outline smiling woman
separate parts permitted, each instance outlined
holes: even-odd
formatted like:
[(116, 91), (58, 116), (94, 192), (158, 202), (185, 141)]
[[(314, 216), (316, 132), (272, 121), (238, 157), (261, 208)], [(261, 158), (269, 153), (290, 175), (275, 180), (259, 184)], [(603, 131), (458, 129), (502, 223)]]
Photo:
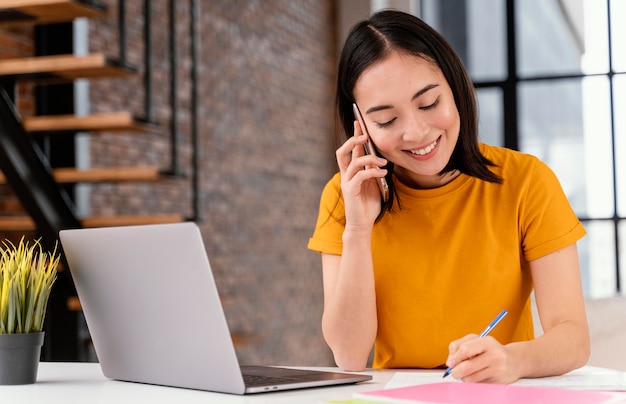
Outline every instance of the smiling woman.
[[(388, 368), (452, 368), (451, 376), (465, 381), (510, 383), (520, 378), (561, 374), (584, 364), (589, 356), (589, 339), (582, 295), (576, 243), (585, 233), (551, 169), (533, 156), (478, 142), (475, 93), (462, 62), (446, 40), (418, 17), (387, 9), (355, 25), (348, 36), (339, 61), (336, 104), (344, 130), (342, 144), (335, 153), (340, 171), (329, 181), (322, 194), (318, 222), (308, 247), (321, 253), (324, 288), (323, 334), (339, 366), (348, 370), (363, 370), (374, 346), (373, 366)], [(510, 313), (488, 337), (476, 339), (476, 334), (503, 308)], [(530, 294), (534, 290), (544, 334), (535, 340), (533, 333)], [(383, 202), (374, 181), (385, 175), (391, 192), (389, 202)], [(351, 104), (358, 103), (371, 139), (355, 120)], [(364, 154), (363, 146), (370, 139), (377, 147), (378, 156)]]
[[(412, 25), (397, 21), (396, 25), (381, 26), (375, 29), (365, 21), (354, 26), (345, 43), (338, 69), (337, 96), (338, 113), (344, 130), (339, 143), (343, 143), (353, 133), (354, 117), (349, 106), (355, 100), (366, 116), (366, 125), (369, 113), (390, 109), (395, 90), (402, 86), (402, 91), (408, 91), (411, 101), (424, 112), (439, 106), (440, 99), (435, 95), (446, 94), (446, 111), (459, 119), (459, 133), (463, 134), (453, 152), (448, 165), (441, 168), (440, 174), (457, 171), (489, 181), (500, 182), (499, 178), (486, 167), (491, 163), (477, 150), (478, 126), (477, 109), (473, 85), (460, 59), (444, 38), (425, 24)], [(378, 97), (380, 104), (368, 106), (362, 105), (357, 93), (359, 91), (370, 92), (383, 91), (389, 98)], [(399, 70), (388, 69), (381, 65), (393, 63), (395, 59), (420, 65), (420, 74)], [(382, 211), (390, 211), (396, 193), (391, 178), (395, 161), (391, 160), (387, 174), (390, 185), (390, 201), (384, 204)], [(431, 177), (421, 186), (428, 187), (439, 186), (450, 180), (449, 175), (439, 178)], [(390, 125), (392, 116), (377, 123), (383, 126)], [(434, 139), (430, 144), (417, 145), (423, 150), (438, 140)], [(435, 81), (429, 82), (421, 73), (426, 74)], [(454, 110), (449, 108), (451, 101), (455, 106)], [(372, 135), (375, 145), (378, 140)], [(394, 84), (394, 89), (386, 90)], [(435, 44), (439, 49), (433, 51)], [(390, 54), (395, 57), (387, 59)], [(413, 38), (412, 42), (405, 38)]]
[(403, 182), (417, 188), (431, 188), (443, 185), (458, 176), (458, 171), (454, 170), (448, 175), (442, 176), (454, 150), (459, 136), (460, 119), (451, 89), (441, 71), (433, 62), (398, 51), (392, 51), (386, 58), (368, 68), (362, 73), (354, 89), (354, 98), (365, 112), (365, 121), (370, 129), (370, 134), (381, 155), (395, 164), (395, 175)]

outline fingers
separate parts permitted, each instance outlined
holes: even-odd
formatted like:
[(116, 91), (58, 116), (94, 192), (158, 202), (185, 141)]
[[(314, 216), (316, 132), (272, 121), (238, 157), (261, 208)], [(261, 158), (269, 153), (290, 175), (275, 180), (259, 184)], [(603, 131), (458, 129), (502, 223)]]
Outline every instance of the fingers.
[[(387, 161), (374, 155), (365, 155), (363, 146), (368, 140), (367, 135), (363, 134), (357, 121), (355, 121), (354, 136), (350, 137), (336, 152), (336, 157), (339, 168), (342, 175), (351, 178), (364, 168), (380, 168), (387, 164)], [(367, 177), (379, 177), (385, 175), (376, 175), (381, 173), (369, 173)]]
[(369, 226), (373, 224), (380, 211), (381, 205), (381, 195), (376, 179), (386, 176), (388, 171), (383, 167), (387, 164), (386, 160), (375, 155), (365, 155), (364, 150), (364, 144), (368, 141), (368, 137), (362, 133), (359, 125), (355, 121), (355, 129), (354, 136), (350, 137), (336, 152), (336, 156), (341, 176), (341, 187), (346, 210), (346, 221), (363, 226)]
[(364, 167), (383, 167), (388, 161), (379, 159), (377, 156), (370, 155), (366, 155), (363, 146), (368, 140), (367, 136), (362, 132), (358, 122), (354, 121), (354, 136), (352, 136), (342, 145), (336, 150), (337, 163), (341, 172), (343, 173), (347, 170), (351, 163), (355, 163), (355, 165), (361, 169)]
[(354, 136), (348, 139), (336, 152), (336, 156), (339, 168), (342, 173), (348, 168), (352, 161), (364, 155), (363, 149), (363, 145), (367, 140), (365, 135), (361, 135), (357, 136)]
[[(449, 344), (449, 356), (448, 360), (459, 355), (463, 355), (464, 351), (459, 353), (459, 351), (467, 342), (474, 341), (479, 337), (475, 334), (469, 334), (459, 339), (454, 341)], [(449, 365), (451, 364), (446, 363)]]
[(336, 156), (340, 171), (344, 172), (353, 160), (365, 154), (364, 153), (363, 145), (367, 140), (367, 136), (362, 131), (357, 121), (354, 121), (354, 131), (353, 136), (348, 139), (336, 152)]
[(503, 347), (493, 337), (486, 337), (477, 339), (475, 335), (469, 335), (458, 340), (452, 342), (449, 347), (450, 353), (445, 365), (453, 368), (451, 374), (454, 377), (465, 382), (503, 382), (502, 377), (507, 373), (504, 368), (506, 363), (506, 353)]

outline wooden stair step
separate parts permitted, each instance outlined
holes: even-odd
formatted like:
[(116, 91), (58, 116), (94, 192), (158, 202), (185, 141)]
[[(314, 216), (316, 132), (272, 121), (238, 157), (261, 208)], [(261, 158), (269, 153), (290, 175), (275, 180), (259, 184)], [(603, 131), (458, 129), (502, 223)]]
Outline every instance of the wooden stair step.
[(142, 167), (122, 167), (100, 168), (83, 169), (69, 168), (57, 168), (53, 170), (53, 175), (56, 181), (60, 183), (95, 182), (115, 182), (138, 181), (155, 181), (160, 179), (160, 173), (158, 167), (154, 166), (146, 166)]
[(106, 12), (106, 7), (99, 3), (92, 0), (87, 1), (71, 0), (0, 0), (0, 25), (3, 26), (27, 24), (42, 24), (68, 22), (80, 17), (93, 18), (100, 18), (104, 16)]
[(35, 226), (33, 220), (28, 216), (0, 216), (0, 230), (6, 231), (17, 232), (29, 232), (35, 230)]
[[(158, 167), (154, 166), (144, 166), (142, 167), (122, 167), (100, 168), (81, 169), (71, 168), (55, 168), (52, 173), (55, 180), (60, 183), (97, 182), (118, 182), (141, 181), (158, 181), (161, 177)], [(2, 173), (0, 173), (0, 184), (6, 183), (6, 179)]]
[(13, 58), (0, 60), (0, 76), (7, 76), (22, 80), (57, 82), (69, 81), (81, 78), (127, 77), (135, 73), (135, 69), (125, 66), (121, 66), (101, 53), (93, 53), (85, 55), (73, 55), (69, 54), (61, 55), (39, 56), (20, 58)]
[(0, 211), (7, 213), (24, 213), (24, 209), (21, 203), (17, 197), (5, 197), (0, 203)]
[(82, 311), (82, 306), (78, 297), (74, 296), (67, 298), (67, 308), (69, 311), (80, 312)]
[[(182, 215), (176, 213), (172, 214), (167, 214), (149, 214), (127, 215), (116, 215), (96, 216), (86, 217), (80, 220), (83, 227), (103, 227), (122, 226), (151, 224), (178, 223), (186, 220)], [(0, 230), (10, 232), (22, 232), (35, 231), (36, 227), (34, 221), (29, 216), (23, 215), (18, 216), (0, 216)]]
[(182, 215), (175, 213), (171, 214), (156, 214), (134, 215), (94, 216), (81, 219), (81, 224), (85, 227), (104, 227), (123, 226), (138, 225), (153, 224), (176, 223), (185, 221), (185, 219)]
[(128, 112), (112, 112), (108, 113), (97, 113), (83, 116), (71, 115), (33, 116), (23, 118), (23, 124), (26, 131), (31, 133), (44, 132), (113, 131), (157, 132), (158, 126), (152, 123), (138, 119)]

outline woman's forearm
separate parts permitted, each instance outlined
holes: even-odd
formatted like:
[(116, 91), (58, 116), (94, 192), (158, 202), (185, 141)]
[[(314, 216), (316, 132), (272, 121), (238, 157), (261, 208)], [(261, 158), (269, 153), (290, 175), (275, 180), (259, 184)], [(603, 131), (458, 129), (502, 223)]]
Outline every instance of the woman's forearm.
[(590, 354), (590, 345), (587, 324), (573, 321), (566, 321), (552, 327), (539, 337), (531, 341), (512, 343), (506, 346), (518, 365), (519, 378), (529, 378), (561, 375), (586, 364)]
[[(323, 334), (334, 355), (337, 364), (341, 369), (356, 371), (362, 370), (366, 366), (377, 332), (377, 322), (376, 303), (373, 268), (371, 249), (371, 235), (347, 231), (343, 235), (344, 246), (342, 256), (329, 258), (338, 261), (331, 265), (324, 264), (325, 270), (325, 282), (330, 283), (324, 286), (333, 288), (325, 299), (325, 305), (322, 323)], [(327, 270), (336, 272), (332, 277), (327, 274)]]

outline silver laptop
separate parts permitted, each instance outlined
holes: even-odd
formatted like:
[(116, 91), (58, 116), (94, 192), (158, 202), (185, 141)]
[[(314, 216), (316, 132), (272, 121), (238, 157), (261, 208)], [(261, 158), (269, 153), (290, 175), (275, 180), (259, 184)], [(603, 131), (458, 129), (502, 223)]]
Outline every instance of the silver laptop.
[(169, 224), (87, 229), (61, 230), (60, 238), (77, 291), (100, 365), (105, 376), (112, 379), (236, 394), (243, 394), (354, 383), (370, 380), (371, 376), (339, 372), (324, 372), (262, 366), (240, 366), (235, 351), (199, 229), (194, 222)]

